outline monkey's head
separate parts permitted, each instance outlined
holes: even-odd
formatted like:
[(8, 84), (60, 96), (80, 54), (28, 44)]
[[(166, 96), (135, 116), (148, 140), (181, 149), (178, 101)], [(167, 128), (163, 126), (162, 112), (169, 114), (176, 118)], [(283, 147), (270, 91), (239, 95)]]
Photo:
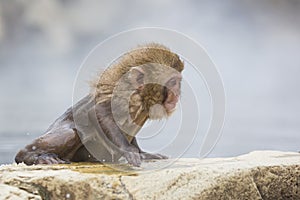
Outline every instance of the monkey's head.
[[(146, 118), (155, 119), (160, 119), (168, 116), (174, 111), (180, 95), (181, 80), (182, 78), (181, 73), (184, 68), (184, 64), (180, 59), (178, 55), (172, 52), (167, 48), (159, 44), (152, 43), (144, 46), (141, 46), (125, 54), (115, 63), (101, 74), (95, 85), (94, 96), (98, 104), (105, 101), (111, 101), (116, 104), (112, 109), (120, 115), (123, 110), (128, 110), (132, 120), (139, 124), (144, 122)], [(125, 120), (126, 116), (120, 118)]]

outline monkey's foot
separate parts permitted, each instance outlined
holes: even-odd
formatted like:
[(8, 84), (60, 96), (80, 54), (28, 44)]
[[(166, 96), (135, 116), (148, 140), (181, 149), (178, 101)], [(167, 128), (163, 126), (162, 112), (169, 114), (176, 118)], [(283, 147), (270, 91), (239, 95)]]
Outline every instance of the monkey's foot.
[(39, 155), (35, 162), (35, 164), (67, 164), (71, 162), (60, 159), (56, 154), (49, 153), (45, 153), (47, 154), (43, 154)]
[(158, 154), (152, 154), (144, 152), (140, 154), (142, 159), (144, 160), (153, 159), (167, 159), (168, 157), (164, 155)]

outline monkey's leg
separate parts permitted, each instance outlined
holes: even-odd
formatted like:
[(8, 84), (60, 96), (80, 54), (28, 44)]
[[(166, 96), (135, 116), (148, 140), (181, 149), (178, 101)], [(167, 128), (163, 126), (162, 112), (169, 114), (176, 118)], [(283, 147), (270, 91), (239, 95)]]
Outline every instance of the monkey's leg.
[(168, 157), (164, 155), (158, 154), (153, 154), (145, 152), (140, 148), (135, 137), (134, 137), (131, 143), (133, 145), (138, 148), (142, 159), (144, 160), (151, 159), (167, 159)]
[(30, 144), (23, 149), (19, 151), (14, 160), (18, 163), (23, 162), (28, 165), (37, 164), (50, 164), (69, 163), (69, 161), (75, 153), (78, 148), (82, 145), (80, 139), (77, 134), (75, 130), (69, 128), (65, 128), (61, 127), (63, 128), (58, 128), (51, 130), (46, 134), (36, 139)]

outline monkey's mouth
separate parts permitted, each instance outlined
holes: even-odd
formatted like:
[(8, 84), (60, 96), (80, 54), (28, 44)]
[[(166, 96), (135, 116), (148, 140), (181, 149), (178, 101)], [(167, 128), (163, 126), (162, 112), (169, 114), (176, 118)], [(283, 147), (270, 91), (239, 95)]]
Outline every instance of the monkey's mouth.
[(178, 100), (178, 97), (174, 97), (176, 98), (176, 100), (172, 99), (174, 100), (164, 102), (164, 106), (168, 112), (171, 112), (175, 110)]
[(173, 112), (175, 109), (177, 104), (175, 103), (165, 103), (164, 106), (166, 108), (167, 112)]

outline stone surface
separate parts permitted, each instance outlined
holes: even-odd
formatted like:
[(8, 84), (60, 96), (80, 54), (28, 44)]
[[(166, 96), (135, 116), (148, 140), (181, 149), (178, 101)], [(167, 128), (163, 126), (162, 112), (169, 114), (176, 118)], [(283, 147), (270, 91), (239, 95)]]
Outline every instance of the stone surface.
[(186, 158), (175, 160), (167, 160), (152, 162), (144, 162), (141, 168), (132, 168), (126, 164), (122, 165), (104, 166), (100, 164), (83, 163), (67, 165), (48, 165), (26, 166), (23, 164), (2, 165), (0, 168), (0, 199), (120, 199), (300, 199), (300, 154), (291, 152), (259, 151), (240, 156), (231, 158), (208, 158), (204, 159)]

